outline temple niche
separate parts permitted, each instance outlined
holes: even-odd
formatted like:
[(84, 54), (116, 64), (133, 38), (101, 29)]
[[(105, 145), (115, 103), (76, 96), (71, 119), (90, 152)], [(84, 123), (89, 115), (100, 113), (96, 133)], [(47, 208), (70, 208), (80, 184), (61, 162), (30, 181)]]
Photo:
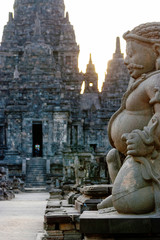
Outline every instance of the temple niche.
[[(124, 63), (124, 59), (120, 49), (120, 41), (117, 37), (116, 50), (113, 55), (113, 59), (109, 62), (104, 84), (101, 92), (98, 91), (98, 76), (95, 70), (91, 55), (86, 69), (86, 73), (80, 73), (78, 67), (78, 57), (80, 49), (76, 42), (74, 29), (69, 20), (69, 14), (65, 12), (64, 0), (48, 0), (44, 1), (16, 0), (14, 4), (14, 16), (10, 12), (8, 22), (4, 28), (2, 40), (0, 48), (0, 97), (0, 166), (5, 167), (11, 179), (15, 176), (24, 180), (26, 186), (44, 186), (49, 182), (54, 181), (57, 185), (68, 184), (74, 184), (81, 185), (85, 184), (108, 183), (109, 179), (105, 161), (106, 154), (110, 148), (107, 132), (107, 125), (111, 115), (120, 107), (120, 100), (127, 87), (129, 79), (128, 71)], [(85, 84), (84, 94), (80, 94), (83, 81)]]

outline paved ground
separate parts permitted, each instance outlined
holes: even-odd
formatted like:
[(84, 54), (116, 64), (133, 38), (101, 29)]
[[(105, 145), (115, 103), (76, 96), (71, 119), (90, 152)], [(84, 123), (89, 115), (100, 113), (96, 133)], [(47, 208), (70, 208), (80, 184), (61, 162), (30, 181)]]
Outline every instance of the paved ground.
[(43, 231), (43, 223), (44, 213), (47, 201), (46, 201), (49, 196), (49, 193), (45, 193), (41, 192), (43, 193), (24, 193), (16, 194), (16, 198), (10, 201), (0, 201), (0, 240), (35, 240), (38, 232)]

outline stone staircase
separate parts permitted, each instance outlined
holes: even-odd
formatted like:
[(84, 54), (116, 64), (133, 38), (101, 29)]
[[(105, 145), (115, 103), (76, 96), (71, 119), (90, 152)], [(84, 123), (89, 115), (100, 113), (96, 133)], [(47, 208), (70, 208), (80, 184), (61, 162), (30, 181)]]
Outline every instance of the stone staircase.
[(46, 184), (46, 163), (45, 159), (44, 159), (40, 157), (34, 157), (36, 158), (32, 158), (28, 161), (27, 162), (27, 169), (26, 176), (25, 187), (44, 187)]

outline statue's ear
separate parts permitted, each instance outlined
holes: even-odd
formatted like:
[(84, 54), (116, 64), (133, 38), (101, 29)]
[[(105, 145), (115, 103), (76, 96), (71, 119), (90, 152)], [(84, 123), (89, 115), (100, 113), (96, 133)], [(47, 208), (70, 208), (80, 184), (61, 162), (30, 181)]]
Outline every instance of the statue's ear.
[(155, 43), (153, 47), (155, 52), (157, 56), (155, 67), (156, 67), (156, 70), (160, 70), (160, 44), (158, 43), (156, 43), (156, 45)]
[(160, 56), (160, 44), (159, 43), (155, 43), (153, 46), (153, 48), (156, 53), (159, 58)]

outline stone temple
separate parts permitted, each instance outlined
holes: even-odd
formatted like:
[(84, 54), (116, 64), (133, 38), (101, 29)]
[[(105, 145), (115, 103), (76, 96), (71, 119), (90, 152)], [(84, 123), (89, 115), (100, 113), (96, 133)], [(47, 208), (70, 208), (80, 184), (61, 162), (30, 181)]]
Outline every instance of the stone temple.
[[(43, 186), (50, 181), (55, 181), (57, 185), (61, 184), (106, 183), (109, 181), (105, 161), (106, 154), (110, 148), (107, 133), (107, 124), (111, 116), (120, 106), (121, 98), (127, 87), (129, 79), (128, 71), (124, 63), (124, 59), (120, 49), (120, 42), (118, 37), (116, 44), (116, 50), (111, 61), (109, 61), (105, 81), (102, 88), (102, 92), (98, 92), (98, 77), (91, 56), (88, 63), (85, 74), (79, 72), (78, 65), (78, 57), (80, 49), (76, 42), (75, 33), (73, 27), (70, 22), (68, 13), (65, 14), (64, 0), (15, 0), (14, 5), (14, 16), (10, 12), (8, 22), (4, 28), (2, 40), (0, 48), (0, 165), (6, 168), (10, 178), (15, 176), (21, 178), (25, 181), (26, 186)], [(80, 94), (83, 81), (85, 84), (84, 94)]]

